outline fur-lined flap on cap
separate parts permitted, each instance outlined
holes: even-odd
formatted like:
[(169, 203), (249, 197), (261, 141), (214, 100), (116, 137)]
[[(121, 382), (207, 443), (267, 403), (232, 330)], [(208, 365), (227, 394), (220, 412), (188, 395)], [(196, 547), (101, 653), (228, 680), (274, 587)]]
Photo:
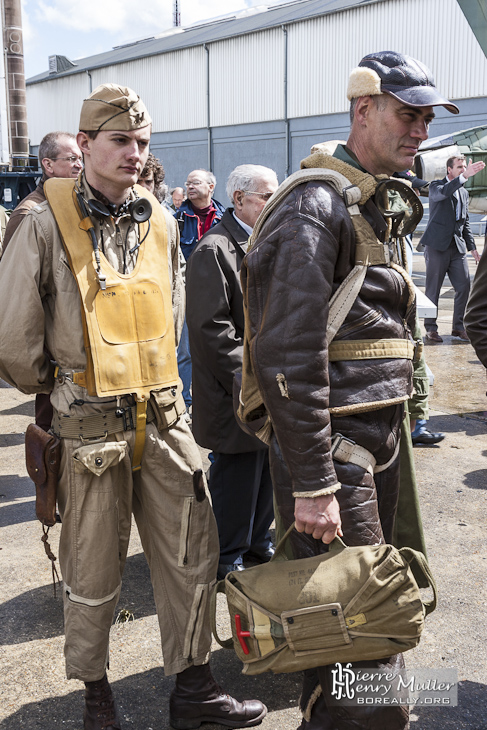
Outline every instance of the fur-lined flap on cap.
[(364, 67), (357, 67), (351, 71), (347, 92), (347, 97), (350, 102), (354, 98), (365, 96), (380, 95), (384, 92), (381, 91), (381, 80), (379, 76), (374, 70)]

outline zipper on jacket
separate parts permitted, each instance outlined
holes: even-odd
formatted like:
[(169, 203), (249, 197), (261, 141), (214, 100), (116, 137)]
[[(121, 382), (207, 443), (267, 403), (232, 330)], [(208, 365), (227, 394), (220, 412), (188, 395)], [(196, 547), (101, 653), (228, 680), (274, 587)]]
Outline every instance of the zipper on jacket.
[(336, 339), (342, 339), (347, 335), (374, 323), (382, 318), (382, 314), (376, 310), (372, 310), (368, 312), (357, 321), (347, 324), (344, 323), (340, 328), (335, 338)]

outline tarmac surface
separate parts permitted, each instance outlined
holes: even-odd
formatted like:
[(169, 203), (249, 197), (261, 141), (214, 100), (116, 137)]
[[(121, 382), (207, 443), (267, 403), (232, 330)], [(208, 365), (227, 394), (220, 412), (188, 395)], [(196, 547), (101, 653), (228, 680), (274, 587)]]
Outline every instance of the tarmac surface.
[[(444, 431), (447, 437), (439, 446), (415, 448), (419, 488), (429, 560), (438, 585), (439, 599), (438, 609), (427, 619), (420, 646), (405, 655), (408, 668), (457, 668), (459, 681), (458, 707), (417, 707), (411, 711), (411, 730), (487, 730), (487, 702), (486, 629), (487, 421), (486, 374), (470, 345), (450, 337), (453, 294), (447, 281), (440, 300), (439, 329), (445, 343), (426, 347), (426, 359), (436, 378), (430, 401), (430, 431)], [(33, 397), (23, 395), (0, 381), (0, 670), (0, 730), (81, 730), (83, 704), (82, 683), (64, 678), (62, 604), (60, 590), (54, 598), (50, 565), (40, 541), (42, 530), (34, 515), (34, 488), (26, 473), (24, 458), (24, 432), (33, 417)], [(164, 676), (158, 629), (148, 570), (134, 525), (119, 608), (134, 618), (112, 627), (109, 678), (117, 698), (125, 730), (168, 730), (168, 699), (175, 679)], [(301, 722), (297, 706), (300, 690), (300, 675), (267, 675), (244, 677), (237, 656), (215, 644), (211, 662), (215, 678), (231, 693), (240, 698), (257, 697), (267, 704), (269, 711), (261, 730), (295, 730)], [(420, 288), (424, 285), (424, 258), (417, 253), (414, 258), (414, 280)], [(218, 624), (223, 635), (228, 635), (224, 605), (218, 605)], [(56, 555), (60, 529), (56, 527), (50, 531), (51, 547)], [(205, 730), (217, 730), (221, 725), (203, 724)], [(476, 266), (471, 258), (470, 264), (472, 275)]]

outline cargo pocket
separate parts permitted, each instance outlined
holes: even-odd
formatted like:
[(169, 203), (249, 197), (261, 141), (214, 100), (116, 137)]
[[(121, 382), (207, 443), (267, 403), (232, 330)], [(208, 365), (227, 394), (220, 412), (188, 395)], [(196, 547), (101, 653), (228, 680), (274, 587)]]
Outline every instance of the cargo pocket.
[(119, 441), (117, 442), (100, 442), (79, 447), (73, 452), (72, 457), (74, 461), (75, 471), (78, 473), (85, 473), (88, 471), (97, 476), (101, 476), (108, 468), (117, 464), (124, 458), (127, 450), (127, 441)]
[(168, 429), (177, 422), (181, 415), (185, 413), (186, 407), (182, 394), (182, 383), (180, 380), (176, 386), (151, 393), (151, 404), (153, 408), (155, 416), (158, 432)]
[(184, 644), (183, 653), (184, 658), (189, 659), (200, 658), (202, 654), (205, 655), (210, 648), (205, 646), (200, 648), (202, 629), (206, 626), (207, 620), (207, 611), (209, 595), (209, 584), (197, 584), (195, 590), (194, 597), (189, 618)]
[(348, 645), (352, 643), (347, 628), (341, 604), (337, 603), (333, 603), (283, 612), (281, 616), (285, 635), (289, 646), (296, 656), (318, 652), (335, 647)]

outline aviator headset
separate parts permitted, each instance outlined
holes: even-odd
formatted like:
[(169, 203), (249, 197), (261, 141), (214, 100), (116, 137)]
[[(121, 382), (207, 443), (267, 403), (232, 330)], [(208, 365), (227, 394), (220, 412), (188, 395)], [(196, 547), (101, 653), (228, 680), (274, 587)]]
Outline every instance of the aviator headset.
[[(126, 213), (130, 215), (132, 222), (138, 224), (148, 221), (148, 229), (143, 239), (138, 242), (128, 253), (132, 255), (142, 244), (150, 232), (150, 217), (152, 214), (152, 206), (150, 202), (147, 198), (137, 197), (133, 200), (124, 202), (118, 209), (112, 204), (107, 205), (95, 199), (86, 200), (77, 184), (76, 186), (76, 195), (78, 204), (83, 218), (88, 218), (91, 216), (101, 221), (108, 218), (122, 215)], [(106, 278), (101, 269), (101, 264), (98, 241), (93, 225), (87, 229), (91, 236), (93, 249), (95, 257), (97, 275), (101, 290), (106, 289)]]

